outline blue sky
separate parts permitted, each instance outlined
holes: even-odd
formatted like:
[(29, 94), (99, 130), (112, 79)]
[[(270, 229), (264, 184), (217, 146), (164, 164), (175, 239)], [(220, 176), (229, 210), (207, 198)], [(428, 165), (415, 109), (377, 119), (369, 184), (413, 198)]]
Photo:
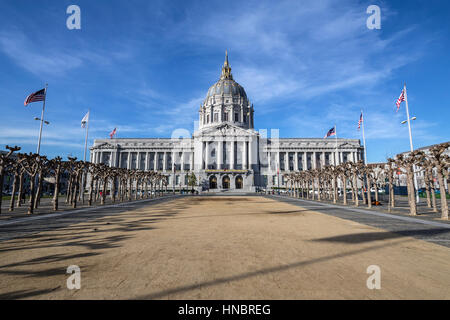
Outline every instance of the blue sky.
[[(71, 154), (83, 158), (84, 132), (79, 122), (90, 107), (91, 113), (89, 146), (97, 138), (106, 138), (113, 128), (117, 126), (117, 137), (170, 137), (173, 129), (184, 128), (192, 132), (198, 109), (208, 89), (219, 77), (225, 49), (228, 51), (234, 77), (245, 89), (255, 108), (255, 128), (260, 129), (280, 129), (280, 137), (321, 137), (336, 123), (339, 137), (361, 138), (357, 125), (361, 107), (365, 113), (368, 162), (384, 161), (387, 157), (409, 149), (407, 126), (399, 123), (406, 118), (404, 106), (395, 114), (395, 103), (406, 81), (411, 115), (418, 118), (412, 123), (414, 146), (419, 147), (449, 140), (449, 101), (450, 3), (446, 1), (358, 1), (354, 0), (268, 1), (114, 1), (108, 0), (62, 1), (0, 0), (0, 108), (1, 112), (0, 145), (20, 145), (25, 152), (35, 152), (39, 125), (33, 118), (41, 115), (41, 102), (23, 106), (24, 97), (49, 83), (45, 117), (52, 123), (44, 128), (41, 153), (51, 156)], [(66, 26), (66, 9), (71, 3), (81, 7), (81, 30), (68, 30)], [(366, 8), (373, 3), (381, 8), (381, 30), (368, 30)]]

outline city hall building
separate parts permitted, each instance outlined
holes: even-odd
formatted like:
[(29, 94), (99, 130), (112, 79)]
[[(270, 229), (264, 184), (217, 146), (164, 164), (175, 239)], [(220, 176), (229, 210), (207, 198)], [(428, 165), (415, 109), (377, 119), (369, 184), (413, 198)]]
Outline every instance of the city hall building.
[(90, 162), (103, 163), (113, 167), (143, 170), (154, 170), (169, 176), (169, 187), (178, 189), (187, 188), (188, 177), (192, 172), (196, 175), (199, 191), (224, 191), (229, 190), (251, 192), (261, 188), (284, 187), (285, 183), (283, 175), (290, 172), (314, 169), (322, 166), (350, 161), (354, 162), (363, 159), (363, 148), (358, 139), (288, 138), (278, 138), (278, 130), (272, 130), (269, 138), (266, 130), (255, 131), (254, 107), (249, 100), (243, 87), (234, 80), (226, 53), (220, 79), (210, 87), (199, 109), (199, 125), (192, 135), (183, 131), (175, 132), (171, 138), (128, 138), (96, 139), (90, 150)]

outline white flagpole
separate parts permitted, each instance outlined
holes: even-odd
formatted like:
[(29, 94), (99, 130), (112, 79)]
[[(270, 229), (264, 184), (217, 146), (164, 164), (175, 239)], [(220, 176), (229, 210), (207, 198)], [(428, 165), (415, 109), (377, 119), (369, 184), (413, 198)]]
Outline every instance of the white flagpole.
[(339, 164), (338, 163), (339, 158), (338, 149), (337, 131), (336, 125), (334, 126), (335, 130), (334, 129), (335, 133), (335, 146), (336, 150), (335, 161), (335, 165)]
[(90, 109), (88, 109), (88, 117), (86, 125), (86, 133), (85, 140), (84, 157), (84, 162), (86, 162), (87, 148), (88, 132), (90, 117)]
[[(410, 143), (410, 149), (412, 153), (415, 150), (413, 149), (412, 134), (410, 120), (408, 102), (407, 95), (406, 82), (404, 85), (404, 94), (406, 109), (407, 119), (409, 135)], [(413, 171), (415, 189), (416, 197), (416, 202), (419, 203), (418, 186), (416, 174), (416, 169), (414, 164), (413, 166)]]
[(367, 160), (366, 143), (365, 137), (364, 124), (365, 120), (364, 119), (363, 111), (361, 108), (362, 122), (362, 132), (364, 148), (364, 156), (365, 164), (367, 164)]
[(43, 109), (42, 107), (40, 126), (39, 136), (38, 140), (37, 153), (38, 155), (40, 152), (40, 147), (41, 143), (42, 131), (44, 119), (44, 115), (46, 99), (46, 95), (48, 84), (46, 84), (44, 94)]

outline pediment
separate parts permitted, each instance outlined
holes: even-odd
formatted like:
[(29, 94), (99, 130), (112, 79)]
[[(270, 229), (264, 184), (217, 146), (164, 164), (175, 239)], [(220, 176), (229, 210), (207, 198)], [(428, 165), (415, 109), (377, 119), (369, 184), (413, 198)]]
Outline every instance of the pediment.
[(94, 147), (97, 149), (112, 149), (116, 147), (116, 146), (111, 144), (107, 142), (105, 142), (97, 146)]
[(340, 149), (341, 148), (346, 148), (346, 147), (350, 148), (354, 148), (355, 146), (356, 145), (346, 142), (343, 143), (338, 145)]
[(214, 127), (207, 128), (197, 133), (196, 136), (215, 136), (219, 137), (232, 136), (253, 136), (258, 134), (254, 131), (255, 130), (240, 128), (240, 127), (229, 124), (221, 124)]

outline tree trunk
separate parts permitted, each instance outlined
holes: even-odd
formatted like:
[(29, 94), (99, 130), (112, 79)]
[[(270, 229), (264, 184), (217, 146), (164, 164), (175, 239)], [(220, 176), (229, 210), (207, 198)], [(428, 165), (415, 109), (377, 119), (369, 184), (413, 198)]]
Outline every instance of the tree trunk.
[(111, 179), (111, 198), (113, 203), (117, 202), (116, 201), (116, 178), (114, 175)]
[(19, 176), (19, 187), (17, 203), (17, 207), (21, 207), (22, 203), (22, 201), (24, 190), (23, 188), (24, 176), (25, 173), (22, 171)]
[(353, 175), (353, 182), (352, 191), (354, 195), (354, 205), (357, 207), (359, 207), (359, 200), (358, 191), (357, 182), (358, 184), (357, 176), (355, 175)]
[(72, 174), (69, 175), (69, 176), (67, 188), (66, 201), (64, 202), (69, 203), (71, 198), (72, 182)]
[[(12, 191), (10, 203), (9, 211), (13, 211), (14, 210), (15, 202), (15, 195), (18, 182), (19, 175), (17, 171), (16, 171), (14, 175), (14, 178)], [(1, 207), (1, 203), (0, 205)]]
[(392, 171), (390, 172), (389, 173), (388, 180), (389, 188), (390, 206), (392, 208), (396, 207), (395, 206), (395, 200), (394, 187), (393, 183), (394, 183), (393, 171)]
[(372, 203), (371, 190), (372, 180), (370, 176), (371, 175), (367, 175), (367, 194), (368, 208), (370, 208), (372, 207)]
[(347, 194), (346, 192), (347, 180), (345, 176), (342, 176), (343, 186), (343, 204), (346, 205), (347, 205)]
[(139, 179), (136, 179), (136, 187), (135, 191), (134, 200), (137, 200), (138, 199), (139, 183), (140, 185)]
[(442, 166), (439, 164), (436, 165), (438, 183), (439, 183), (441, 202), (441, 219), (448, 220), (448, 206), (446, 197), (446, 193), (444, 181), (443, 170)]
[(94, 182), (94, 178), (92, 174), (90, 177), (89, 197), (88, 200), (88, 205), (91, 206), (92, 206), (93, 194)]
[[(364, 188), (365, 189), (364, 177), (362, 180), (361, 192), (362, 200), (363, 205), (364, 204), (366, 204), (366, 199), (365, 192)], [(359, 189), (357, 188), (356, 188), (357, 190)]]
[(41, 169), (39, 172), (38, 184), (36, 194), (34, 201), (34, 209), (37, 209), (39, 204), (42, 191), (42, 184), (43, 176), (43, 172)]
[(436, 200), (436, 191), (434, 182), (432, 179), (431, 184), (431, 196), (432, 206), (433, 212), (438, 212)]
[(78, 207), (77, 206), (78, 194), (79, 194), (80, 186), (80, 174), (77, 174), (75, 177), (73, 193), (72, 206), (74, 208)]
[(101, 205), (104, 205), (105, 203), (106, 198), (107, 182), (107, 177), (104, 177), (102, 182), (103, 184), (102, 188)]
[(58, 197), (59, 195), (60, 174), (60, 170), (58, 167), (55, 171), (55, 183), (53, 199), (53, 207), (54, 211), (57, 211), (59, 207)]
[(3, 167), (0, 167), (0, 213), (1, 215), (1, 210), (3, 194), (4, 175), (4, 171)]
[(407, 183), (408, 195), (408, 199), (410, 210), (410, 215), (416, 216), (417, 214), (417, 207), (415, 197), (414, 181), (413, 176), (413, 170), (412, 165), (407, 167)]
[(426, 174), (425, 172), (425, 190), (426, 194), (427, 206), (428, 208), (432, 208), (431, 199), (430, 187), (430, 183), (427, 172)]
[(29, 205), (28, 214), (33, 214), (34, 210), (33, 211), (34, 207), (35, 191), (35, 181), (36, 175), (32, 175), (34, 176), (30, 176), (30, 198)]
[(99, 191), (100, 185), (100, 179), (97, 179), (96, 183), (95, 184), (95, 189), (94, 198), (95, 200), (93, 201), (97, 202), (100, 195)]

